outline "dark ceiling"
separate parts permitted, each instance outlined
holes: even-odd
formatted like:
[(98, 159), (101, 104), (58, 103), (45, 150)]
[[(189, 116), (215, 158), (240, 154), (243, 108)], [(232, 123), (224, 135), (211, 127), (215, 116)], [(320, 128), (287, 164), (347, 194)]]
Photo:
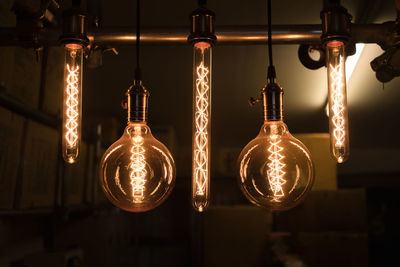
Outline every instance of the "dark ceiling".
[[(241, 46), (216, 46), (213, 52), (212, 141), (214, 150), (220, 147), (242, 147), (256, 135), (262, 123), (261, 106), (250, 108), (247, 101), (250, 96), (257, 97), (266, 80), (267, 57), (266, 46), (257, 45)], [(369, 65), (370, 61), (383, 52), (378, 45), (371, 44), (365, 46), (348, 85), (348, 94), (352, 158), (347, 165), (365, 168), (364, 164), (369, 161), (374, 162), (384, 150), (389, 155), (396, 155), (400, 147), (400, 140), (397, 136), (400, 122), (398, 98), (400, 99), (399, 78), (387, 83), (384, 88), (377, 80)], [(144, 46), (141, 55), (144, 85), (151, 91), (149, 121), (150, 125), (172, 125), (176, 132), (179, 147), (187, 147), (191, 145), (192, 93), (192, 50), (190, 46), (170, 46)], [(326, 73), (325, 68), (315, 71), (309, 70), (302, 66), (297, 57), (297, 45), (280, 45), (274, 47), (274, 61), (276, 65), (278, 80), (285, 90), (284, 103), (284, 113), (286, 122), (293, 133), (328, 132), (328, 121), (324, 111), (327, 96)], [(87, 69), (85, 75), (84, 109), (86, 114), (115, 115), (124, 123), (125, 115), (119, 106), (125, 92), (132, 80), (134, 68), (135, 51), (134, 47), (117, 47), (119, 55), (105, 54), (102, 67), (95, 69)], [(266, 1), (208, 0), (208, 7), (216, 12), (216, 29), (220, 25), (266, 25)], [(196, 1), (167, 1), (145, 0), (142, 6), (142, 27), (189, 26), (188, 14), (196, 7)], [(273, 2), (273, 24), (320, 24), (319, 13), (322, 7), (322, 1), (299, 1), (283, 0)], [(357, 21), (379, 23), (389, 20), (394, 20), (396, 15), (394, 1), (353, 1), (341, 1)], [(103, 26), (135, 26), (135, 1), (103, 1)], [(385, 170), (400, 169), (398, 157), (376, 167)]]

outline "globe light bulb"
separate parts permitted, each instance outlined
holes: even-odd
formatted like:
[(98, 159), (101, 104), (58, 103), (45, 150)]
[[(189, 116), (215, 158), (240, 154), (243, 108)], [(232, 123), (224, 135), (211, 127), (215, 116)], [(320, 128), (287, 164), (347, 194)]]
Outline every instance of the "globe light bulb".
[(239, 183), (243, 193), (252, 203), (270, 210), (286, 210), (294, 207), (302, 201), (312, 186), (314, 177), (314, 172), (313, 165), (310, 154), (306, 147), (289, 133), (287, 126), (281, 121), (266, 121), (262, 127), (257, 137), (250, 142), (242, 151), (239, 157), (239, 168), (240, 176)]
[(82, 74), (83, 52), (83, 47), (79, 44), (70, 44), (65, 45), (64, 83), (63, 104), (62, 150), (62, 154), (65, 161), (70, 164), (75, 163), (79, 155), (79, 152), (81, 140), (81, 131), (82, 87)]
[(286, 210), (297, 206), (306, 196), (313, 184), (314, 178), (314, 168), (310, 153), (304, 145), (290, 134), (286, 125), (282, 120), (282, 89), (275, 83), (270, 83), (262, 91), (264, 106), (264, 123), (257, 137), (248, 143), (241, 152), (238, 161), (239, 177), (238, 181), (242, 191), (249, 201), (258, 206), (274, 211)]
[(144, 212), (152, 209), (163, 203), (170, 194), (174, 186), (176, 173), (174, 160), (168, 149), (160, 142), (154, 138), (146, 122), (147, 112), (147, 101), (148, 93), (145, 88), (141, 85), (141, 81), (135, 81), (135, 83), (128, 91), (128, 124), (121, 138), (109, 147), (103, 155), (100, 165), (100, 182), (107, 197), (114, 205), (124, 210), (131, 212)]
[(348, 119), (346, 84), (345, 59), (345, 46), (343, 42), (339, 41), (331, 41), (326, 44), (327, 66), (328, 79), (329, 113), (330, 144), (332, 157), (339, 163), (342, 163), (348, 159), (349, 155), (349, 142)]
[(198, 42), (194, 44), (194, 59), (193, 112), (193, 116), (192, 167), (192, 205), (196, 211), (202, 212), (208, 207), (209, 203), (210, 179), (210, 156), (211, 140), (210, 141), (211, 124), (211, 44), (207, 42)]

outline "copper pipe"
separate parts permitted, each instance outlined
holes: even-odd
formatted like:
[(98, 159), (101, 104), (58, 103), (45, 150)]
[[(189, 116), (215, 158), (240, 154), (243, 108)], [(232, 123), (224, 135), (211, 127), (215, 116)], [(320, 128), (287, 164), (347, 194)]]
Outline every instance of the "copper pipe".
[[(220, 26), (216, 28), (217, 41), (217, 45), (265, 45), (267, 41), (267, 27), (263, 25), (255, 26)], [(321, 24), (315, 24), (313, 25), (277, 25), (272, 27), (272, 38), (274, 44), (320, 44)], [(50, 46), (59, 45), (58, 39), (61, 34), (61, 30), (46, 30), (38, 31), (37, 37), (32, 34), (21, 36), (16, 28), (0, 28), (0, 46), (24, 46), (45, 45)], [(89, 31), (88, 36), (91, 44), (95, 44), (101, 46), (130, 46), (135, 45), (136, 34), (133, 28), (102, 28), (97, 30)], [(143, 29), (141, 40), (144, 45), (187, 45), (187, 39), (189, 32), (188, 28), (176, 27), (171, 28)], [(351, 32), (352, 36), (351, 41), (358, 43), (378, 43), (378, 44), (390, 42), (390, 33), (393, 28), (394, 22), (389, 22), (382, 24), (352, 24), (352, 28)]]

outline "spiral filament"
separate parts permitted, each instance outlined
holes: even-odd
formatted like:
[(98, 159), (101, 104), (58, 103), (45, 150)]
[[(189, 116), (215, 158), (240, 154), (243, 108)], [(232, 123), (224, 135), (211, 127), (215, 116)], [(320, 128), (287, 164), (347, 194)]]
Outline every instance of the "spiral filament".
[(344, 96), (342, 88), (344, 86), (343, 82), (343, 78), (342, 61), (344, 59), (340, 58), (340, 63), (335, 66), (330, 65), (331, 70), (330, 74), (332, 82), (331, 83), (331, 99), (332, 103), (331, 108), (333, 114), (331, 119), (332, 121), (333, 129), (332, 131), (334, 140), (334, 144), (336, 148), (340, 148), (344, 146), (345, 138), (346, 138), (345, 134), (345, 122), (344, 113), (345, 109), (344, 104)]
[(130, 183), (132, 187), (132, 196), (134, 202), (140, 202), (144, 199), (145, 179), (147, 174), (145, 156), (144, 157), (145, 150), (143, 146), (143, 137), (136, 132), (141, 130), (139, 126), (139, 130), (135, 128), (135, 135), (132, 139), (132, 144), (130, 162), (129, 169), (130, 167)]
[(282, 197), (285, 195), (282, 186), (287, 182), (284, 178), (285, 173), (284, 169), (286, 165), (283, 161), (284, 157), (281, 153), (284, 149), (279, 145), (282, 140), (275, 137), (271, 137), (272, 141), (270, 142), (270, 146), (267, 151), (270, 152), (269, 159), (267, 174), (271, 190), (275, 197)]
[(66, 101), (66, 116), (65, 129), (66, 127), (65, 139), (68, 147), (72, 147), (76, 146), (78, 139), (78, 135), (79, 103), (79, 89), (78, 91), (79, 85), (79, 65), (74, 68), (67, 64), (67, 70), (68, 74), (66, 78), (66, 84), (67, 82), (66, 91), (67, 96)]
[(196, 70), (197, 76), (196, 82), (195, 113), (195, 125), (194, 148), (194, 173), (196, 185), (196, 194), (201, 196), (205, 194), (206, 186), (208, 178), (209, 167), (208, 160), (208, 132), (209, 114), (208, 110), (209, 104), (209, 90), (208, 79), (209, 69), (204, 66), (204, 62), (201, 62)]

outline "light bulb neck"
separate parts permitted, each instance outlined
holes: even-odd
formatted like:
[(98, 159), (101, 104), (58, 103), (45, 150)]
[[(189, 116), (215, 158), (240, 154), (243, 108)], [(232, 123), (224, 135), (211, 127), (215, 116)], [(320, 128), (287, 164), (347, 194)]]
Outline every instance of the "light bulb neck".
[(148, 127), (147, 124), (147, 122), (145, 121), (135, 122), (129, 121), (128, 123), (128, 127), (134, 127), (138, 126), (143, 127)]
[(263, 102), (264, 120), (265, 122), (272, 121), (282, 121), (283, 119), (283, 91), (282, 87), (278, 84), (272, 81), (269, 81), (267, 85), (263, 88), (262, 92)]
[(148, 101), (149, 93), (143, 85), (141, 80), (135, 80), (132, 86), (128, 89), (127, 93), (128, 113), (128, 122), (139, 123), (146, 123), (148, 116)]
[(126, 134), (128, 134), (129, 138), (131, 138), (138, 135), (143, 137), (150, 134), (151, 136), (151, 131), (149, 127), (146, 122), (128, 122), (127, 126), (125, 129)]

